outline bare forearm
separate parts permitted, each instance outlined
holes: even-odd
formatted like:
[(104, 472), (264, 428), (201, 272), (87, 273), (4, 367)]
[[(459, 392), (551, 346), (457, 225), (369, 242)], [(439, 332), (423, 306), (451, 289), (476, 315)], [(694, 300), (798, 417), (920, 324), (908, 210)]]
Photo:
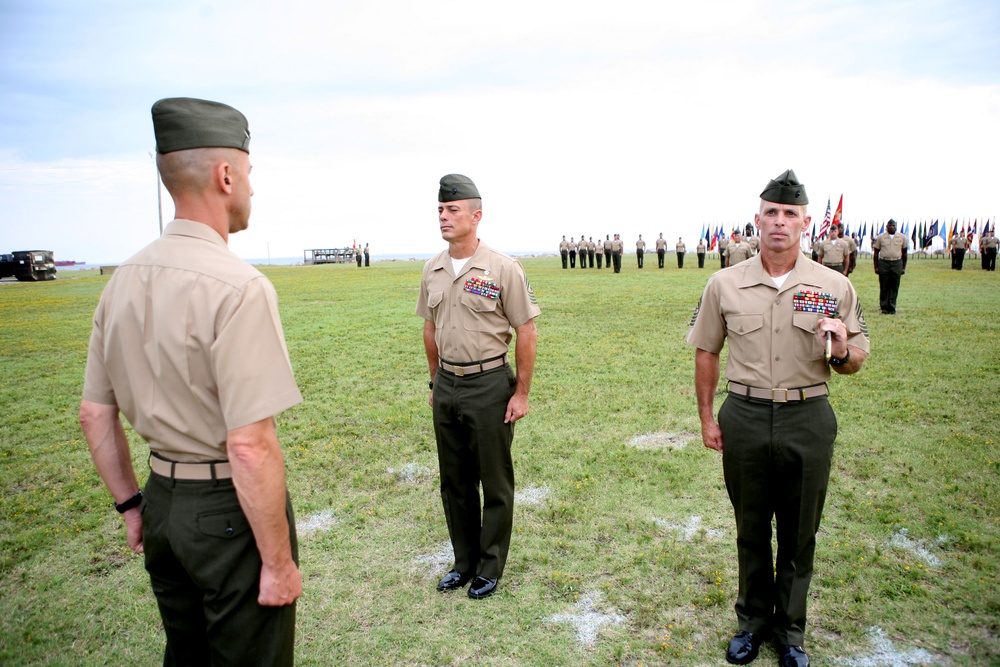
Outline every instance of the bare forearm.
[(695, 363), (695, 387), (700, 419), (702, 423), (714, 423), (714, 398), (718, 383), (720, 369), (719, 354), (714, 354), (701, 349), (697, 349)]
[(433, 381), (436, 376), (439, 363), (439, 354), (435, 339), (435, 324), (429, 320), (426, 320), (423, 332), (423, 338), (425, 350), (429, 366), (430, 378)]
[(535, 363), (537, 344), (537, 330), (533, 319), (516, 329), (515, 355), (516, 359), (516, 380), (515, 393), (520, 393), (527, 397), (529, 392)]
[(278, 441), (273, 417), (230, 432), (227, 442), (229, 458), (233, 472), (233, 479), (240, 504), (251, 526), (264, 566), (276, 568), (282, 567), (292, 560), (288, 521), (286, 513), (286, 484), (283, 458)]
[(133, 466), (129, 447), (117, 406), (94, 403), (85, 399), (81, 404), (79, 419), (93, 460), (99, 474), (112, 495), (115, 502), (120, 503), (134, 496), (140, 489)]

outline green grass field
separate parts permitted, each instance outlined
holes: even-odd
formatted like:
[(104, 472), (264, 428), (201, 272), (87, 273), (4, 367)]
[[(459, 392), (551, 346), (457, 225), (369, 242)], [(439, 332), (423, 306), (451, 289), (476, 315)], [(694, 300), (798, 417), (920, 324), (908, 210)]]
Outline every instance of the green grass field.
[[(518, 490), (514, 539), (499, 595), (482, 602), (433, 590), (450, 563), (440, 502), (419, 317), (414, 316), (421, 263), (387, 262), (371, 266), (261, 267), (277, 287), (290, 354), (305, 401), (278, 418), (299, 531), (304, 590), (299, 606), (296, 660), (308, 665), (718, 665), (735, 629), (735, 533), (718, 455), (701, 445), (693, 385), (693, 351), (682, 339), (710, 268), (657, 268), (652, 253), (641, 272), (627, 256), (622, 273), (560, 270), (558, 257), (523, 260), (542, 309), (530, 415), (517, 425), (514, 448)], [(981, 272), (974, 258), (958, 273), (943, 260), (911, 260), (894, 318), (878, 314), (877, 282), (866, 257), (853, 277), (868, 316), (873, 352), (859, 374), (830, 381), (840, 429), (811, 593), (807, 647), (816, 665), (993, 664), (1000, 662), (1000, 419), (998, 415), (997, 274)], [(0, 476), (3, 492), (0, 502), (0, 665), (152, 665), (162, 661), (163, 634), (141, 557), (131, 553), (76, 421), (92, 313), (107, 278), (65, 270), (52, 284), (0, 284)], [(140, 482), (148, 475), (146, 444), (129, 431)], [(757, 664), (774, 664), (774, 653), (765, 648)]]

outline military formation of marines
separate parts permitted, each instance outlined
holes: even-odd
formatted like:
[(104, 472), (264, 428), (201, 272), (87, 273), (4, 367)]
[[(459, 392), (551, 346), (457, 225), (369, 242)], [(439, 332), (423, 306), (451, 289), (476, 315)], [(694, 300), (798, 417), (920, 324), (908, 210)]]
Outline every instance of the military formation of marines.
[[(129, 547), (144, 554), (166, 635), (164, 665), (237, 664), (292, 665), (296, 601), (302, 591), (294, 518), (274, 416), (301, 401), (278, 316), (276, 292), (268, 279), (227, 249), (229, 236), (248, 227), (251, 195), (248, 123), (242, 113), (222, 103), (170, 97), (152, 107), (158, 167), (177, 214), (158, 239), (121, 265), (108, 282), (94, 316), (79, 418), (93, 459), (124, 520)], [(694, 348), (694, 383), (705, 446), (719, 452), (736, 524), (739, 585), (735, 608), (738, 628), (726, 651), (727, 662), (748, 665), (771, 640), (782, 666), (809, 665), (804, 646), (807, 598), (838, 423), (828, 400), (830, 375), (859, 372), (870, 348), (866, 321), (849, 275), (856, 265), (857, 247), (836, 224), (817, 246), (813, 262), (798, 247), (809, 222), (806, 189), (789, 169), (764, 188), (748, 239), (737, 233), (719, 243), (721, 269), (709, 278), (685, 337)], [(452, 567), (436, 586), (441, 591), (464, 589), (473, 600), (495, 595), (506, 565), (512, 534), (515, 479), (511, 449), (515, 423), (527, 415), (536, 352), (538, 304), (521, 263), (479, 241), (483, 202), (476, 184), (466, 176), (449, 173), (438, 182), (438, 230), (448, 247), (424, 265), (417, 302), (429, 372), (428, 397), (438, 454), (442, 505), (454, 555)], [(873, 270), (879, 276), (881, 313), (895, 314), (899, 283), (907, 264), (908, 241), (892, 219), (873, 242)], [(619, 234), (561, 242), (562, 268), (608, 268), (619, 274), (625, 245)], [(140, 491), (120, 414), (150, 446), (148, 481)], [(998, 240), (989, 231), (979, 240), (984, 270), (994, 271)], [(721, 353), (727, 344), (727, 398), (715, 412)], [(966, 243), (952, 238), (953, 268), (961, 269)], [(667, 243), (661, 232), (655, 242), (659, 269), (664, 268)], [(679, 237), (674, 250), (681, 269), (688, 247)], [(637, 269), (644, 266), (645, 240), (636, 240)], [(704, 268), (705, 240), (698, 239), (698, 268)], [(777, 526), (777, 554), (772, 553), (772, 520)]]

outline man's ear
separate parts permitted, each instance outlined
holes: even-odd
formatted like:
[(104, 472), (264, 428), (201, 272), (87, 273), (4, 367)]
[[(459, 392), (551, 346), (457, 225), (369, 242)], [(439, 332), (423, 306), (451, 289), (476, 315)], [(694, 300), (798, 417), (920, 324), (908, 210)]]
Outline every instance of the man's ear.
[(227, 194), (231, 194), (233, 190), (233, 172), (231, 166), (227, 161), (219, 162), (214, 171), (215, 180), (218, 185), (219, 189)]

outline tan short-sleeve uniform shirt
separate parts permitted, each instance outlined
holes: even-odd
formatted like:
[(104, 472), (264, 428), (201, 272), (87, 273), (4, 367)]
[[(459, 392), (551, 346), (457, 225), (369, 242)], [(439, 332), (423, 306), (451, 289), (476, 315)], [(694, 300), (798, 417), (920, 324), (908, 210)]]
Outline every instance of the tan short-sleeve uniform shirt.
[(637, 240), (636, 245), (636, 249), (639, 250), (644, 250), (646, 245), (644, 240), (639, 239), (641, 240)]
[(227, 432), (279, 413), (301, 401), (287, 351), (273, 286), (260, 272), (233, 254), (219, 234), (203, 223), (179, 219), (169, 223), (162, 236), (120, 266), (108, 282), (95, 313), (86, 370), (83, 397), (99, 404), (117, 405), (133, 427), (161, 457), (180, 462), (225, 461)]
[(683, 243), (677, 243), (675, 247), (676, 254), (685, 254), (686, 252), (686, 245)]
[(617, 253), (621, 253), (623, 250), (623, 243), (620, 239), (616, 239), (611, 241), (611, 248), (612, 252)]
[(699, 254), (704, 254), (706, 250), (706, 246), (704, 240), (700, 240), (696, 248), (696, 253)]
[(745, 241), (735, 242), (735, 241), (728, 244), (726, 251), (731, 266), (732, 266), (745, 261), (751, 257), (752, 251), (749, 245)]
[(666, 240), (662, 238), (657, 238), (655, 247), (657, 251), (665, 250), (667, 244)]
[(817, 324), (824, 314), (795, 309), (793, 295), (829, 294), (836, 302), (840, 318), (846, 325), (850, 345), (868, 352), (870, 348), (867, 327), (857, 295), (850, 281), (840, 273), (821, 266), (800, 254), (792, 271), (779, 290), (765, 271), (759, 255), (736, 266), (718, 271), (709, 279), (700, 302), (694, 313), (686, 339), (689, 344), (717, 355), (728, 338), (730, 348), (724, 376), (730, 381), (761, 388), (797, 388), (820, 384), (830, 377), (830, 369), (825, 359), (825, 346), (815, 335)]
[(873, 249), (879, 250), (879, 258), (889, 260), (897, 260), (901, 259), (903, 250), (908, 248), (908, 240), (906, 236), (900, 233), (892, 234), (886, 232), (877, 236), (873, 244)]
[(1000, 244), (1000, 238), (994, 237), (985, 237), (982, 239), (984, 248), (988, 250), (993, 249), (997, 249)]
[(492, 249), (481, 242), (458, 276), (454, 275), (451, 257), (447, 249), (427, 262), (423, 270), (416, 314), (435, 324), (435, 340), (440, 358), (449, 363), (470, 363), (496, 357), (508, 352), (513, 330), (539, 315), (541, 311), (520, 262)]
[(728, 238), (724, 236), (721, 236), (718, 241), (718, 246), (720, 254), (725, 254), (728, 246), (730, 242)]
[(956, 234), (951, 237), (951, 244), (954, 249), (958, 249), (965, 250), (968, 244), (966, 236), (962, 234)]
[(821, 244), (820, 249), (821, 260), (824, 265), (831, 265), (844, 264), (846, 259), (850, 253), (848, 244), (841, 237), (834, 240), (827, 239)]

